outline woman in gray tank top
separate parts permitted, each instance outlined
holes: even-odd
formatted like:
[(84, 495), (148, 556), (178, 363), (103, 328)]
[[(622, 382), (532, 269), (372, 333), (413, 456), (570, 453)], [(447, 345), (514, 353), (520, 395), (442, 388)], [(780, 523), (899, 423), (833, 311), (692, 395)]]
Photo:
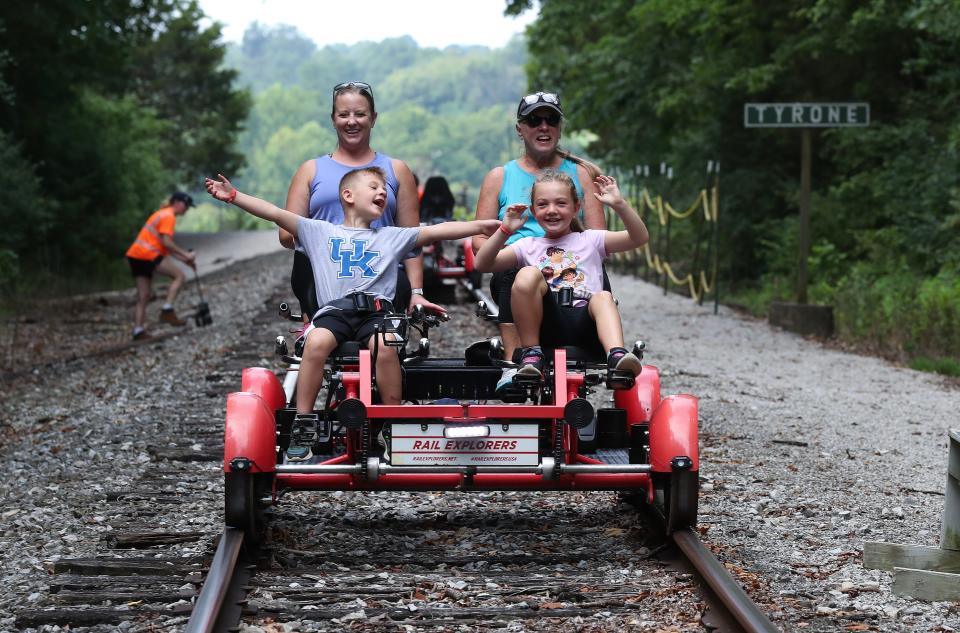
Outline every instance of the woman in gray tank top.
[[(289, 187), (285, 209), (301, 215), (341, 224), (343, 215), (339, 202), (338, 180), (349, 170), (370, 166), (379, 166), (388, 174), (388, 206), (382, 224), (409, 227), (419, 226), (419, 207), (417, 190), (412, 171), (403, 161), (375, 152), (370, 145), (371, 133), (377, 118), (372, 88), (364, 82), (339, 83), (334, 89), (331, 119), (339, 142), (332, 153), (305, 161), (294, 174)], [(432, 311), (445, 312), (443, 307), (432, 303), (423, 296), (423, 258), (418, 252), (405, 260), (399, 272), (396, 305), (413, 308), (417, 303)], [(291, 285), (301, 304), (303, 314), (312, 316), (320, 307), (316, 303), (312, 272), (306, 257), (299, 248), (295, 254)], [(280, 228), (280, 242), (288, 248), (295, 248), (293, 236)]]

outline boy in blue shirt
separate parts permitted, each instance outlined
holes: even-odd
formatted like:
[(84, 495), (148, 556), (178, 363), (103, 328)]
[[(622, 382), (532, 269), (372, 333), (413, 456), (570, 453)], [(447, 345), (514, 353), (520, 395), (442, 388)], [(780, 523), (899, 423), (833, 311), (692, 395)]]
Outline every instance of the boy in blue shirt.
[[(500, 220), (476, 220), (468, 222), (449, 222), (423, 227), (370, 227), (370, 223), (381, 217), (387, 204), (386, 176), (380, 168), (370, 167), (350, 171), (340, 180), (339, 191), (344, 217), (342, 225), (306, 218), (239, 191), (221, 174), (219, 180), (205, 179), (206, 190), (216, 199), (233, 204), (253, 215), (269, 220), (294, 235), (306, 251), (313, 269), (319, 308), (305, 334), (304, 349), (298, 376), (296, 403), (297, 413), (291, 433), (291, 445), (286, 454), (290, 461), (303, 461), (312, 458), (311, 444), (315, 441), (318, 416), (314, 412), (315, 401), (322, 385), (326, 358), (342, 343), (353, 340), (374, 347), (374, 329), (385, 313), (395, 311), (390, 299), (396, 294), (397, 264), (415, 247), (443, 240), (453, 240), (480, 234), (491, 235), (500, 225)], [(402, 378), (397, 348), (385, 345), (384, 334), (380, 334), (376, 364), (377, 387), (383, 404), (401, 404)]]

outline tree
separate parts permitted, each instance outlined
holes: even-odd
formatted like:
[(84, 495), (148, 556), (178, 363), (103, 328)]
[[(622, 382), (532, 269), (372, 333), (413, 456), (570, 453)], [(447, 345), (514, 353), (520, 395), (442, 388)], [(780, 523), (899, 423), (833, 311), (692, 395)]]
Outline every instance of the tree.
[(242, 160), (231, 148), (248, 108), (248, 96), (232, 88), (235, 72), (220, 69), (224, 51), (218, 25), (199, 27), (203, 15), (193, 0), (98, 1), (56, 0), (43, 3), (3, 3), (0, 7), (0, 22), (5, 29), (1, 59), (0, 130), (8, 147), (0, 162), (21, 179), (22, 207), (32, 211), (12, 224), (29, 224), (29, 231), (18, 231), (6, 246), (20, 261), (21, 269), (36, 275), (44, 270), (68, 276), (99, 261), (122, 262), (120, 256), (142, 220), (174, 187), (180, 188), (217, 169), (237, 169)]
[[(871, 243), (880, 236), (918, 271), (934, 272), (959, 249), (957, 231), (948, 232), (934, 210), (956, 209), (958, 99), (960, 44), (956, 37), (960, 9), (950, 0), (876, 0), (854, 3), (844, 0), (796, 0), (764, 4), (749, 0), (651, 0), (644, 2), (613, 0), (595, 6), (568, 0), (545, 0), (539, 4), (539, 18), (528, 29), (531, 57), (527, 77), (533, 85), (552, 85), (561, 90), (572, 127), (591, 130), (599, 139), (589, 149), (609, 163), (625, 167), (664, 160), (685, 168), (687, 188), (698, 187), (703, 179), (701, 168), (708, 159), (720, 159), (724, 170), (725, 234), (736, 249), (724, 249), (736, 278), (757, 278), (781, 249), (796, 252), (789, 244), (797, 200), (799, 151), (797, 135), (783, 130), (744, 130), (741, 110), (746, 101), (870, 101), (873, 122), (868, 130), (833, 130), (817, 135), (814, 182), (818, 203), (814, 219), (814, 242), (829, 243), (857, 258), (878, 256)], [(517, 13), (533, 5), (529, 0), (508, 0), (507, 13)]]

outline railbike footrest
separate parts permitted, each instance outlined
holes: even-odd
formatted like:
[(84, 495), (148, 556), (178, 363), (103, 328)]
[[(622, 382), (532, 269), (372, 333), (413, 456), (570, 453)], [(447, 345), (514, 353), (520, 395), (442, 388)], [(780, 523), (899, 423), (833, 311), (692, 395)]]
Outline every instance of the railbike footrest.
[[(318, 414), (297, 414), (292, 422), (290, 436), (290, 443), (287, 450), (287, 458), (291, 461), (307, 461), (313, 456), (312, 448), (317, 444), (320, 420)], [(328, 422), (324, 420), (324, 426)]]
[(544, 384), (545, 376), (530, 375), (518, 373), (513, 377), (513, 385), (523, 390), (540, 387)]
[(627, 390), (634, 386), (636, 378), (631, 371), (611, 369), (607, 371), (606, 380), (606, 386), (611, 389), (616, 390)]

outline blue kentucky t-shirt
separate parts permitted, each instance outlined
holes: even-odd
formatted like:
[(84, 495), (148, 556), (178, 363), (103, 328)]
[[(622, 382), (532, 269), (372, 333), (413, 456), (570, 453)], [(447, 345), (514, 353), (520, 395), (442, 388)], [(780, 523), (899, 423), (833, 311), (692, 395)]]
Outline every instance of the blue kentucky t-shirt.
[(397, 227), (385, 227), (366, 229), (350, 228), (320, 220), (301, 218), (297, 225), (298, 239), (310, 260), (315, 282), (318, 305), (322, 306), (318, 314), (334, 309), (325, 304), (355, 292), (363, 292), (372, 294), (379, 298), (392, 299), (396, 292), (397, 266), (415, 244), (419, 234), (419, 228)]

